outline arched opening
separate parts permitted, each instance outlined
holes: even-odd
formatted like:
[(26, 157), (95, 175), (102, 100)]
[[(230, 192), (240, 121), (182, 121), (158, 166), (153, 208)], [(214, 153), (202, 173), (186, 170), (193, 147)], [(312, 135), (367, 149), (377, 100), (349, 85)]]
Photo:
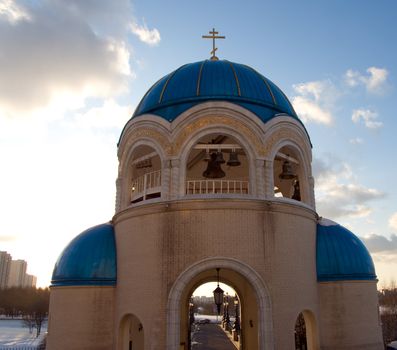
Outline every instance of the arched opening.
[(133, 314), (128, 314), (123, 317), (120, 323), (119, 330), (119, 345), (118, 350), (144, 350), (144, 331), (143, 326), (139, 319)]
[(295, 350), (314, 350), (319, 348), (318, 341), (317, 327), (314, 315), (311, 311), (307, 310), (303, 310), (298, 316), (295, 323), (295, 328), (294, 332), (295, 340)]
[(295, 335), (295, 349), (298, 350), (307, 350), (306, 326), (304, 318), (302, 313), (300, 313), (296, 319), (294, 335)]
[(200, 138), (198, 142), (193, 146), (189, 154), (186, 164), (186, 195), (227, 194), (238, 195), (246, 195), (250, 193), (249, 174), (249, 160), (245, 151), (240, 143), (234, 138), (230, 136), (222, 134), (209, 134)]
[[(241, 304), (240, 299), (236, 291), (229, 285), (222, 283), (209, 282), (197, 287), (189, 299), (188, 312), (188, 340), (187, 349), (192, 350), (203, 350), (208, 348), (209, 343), (212, 350), (220, 349), (227, 350), (242, 349), (241, 326)], [(221, 297), (217, 306), (214, 297), (214, 290), (221, 291)]]
[(170, 292), (168, 301), (167, 330), (167, 349), (186, 349), (188, 343), (189, 305), (190, 297), (195, 289), (204, 283), (217, 281), (217, 268), (220, 268), (220, 281), (232, 287), (237, 292), (240, 304), (241, 340), (241, 348), (248, 350), (274, 350), (274, 344), (271, 305), (269, 293), (260, 276), (249, 266), (237, 260), (229, 258), (208, 258), (196, 263), (184, 271), (176, 280)]
[(152, 147), (145, 145), (140, 145), (132, 152), (132, 159), (130, 163), (131, 168), (130, 185), (131, 197), (130, 199), (131, 203), (136, 203), (147, 200), (161, 197), (161, 160), (157, 152)]
[(273, 165), (274, 193), (275, 197), (279, 197), (290, 198), (301, 202), (301, 190), (300, 186), (301, 176), (301, 165), (296, 151), (291, 146), (283, 146), (276, 154)]

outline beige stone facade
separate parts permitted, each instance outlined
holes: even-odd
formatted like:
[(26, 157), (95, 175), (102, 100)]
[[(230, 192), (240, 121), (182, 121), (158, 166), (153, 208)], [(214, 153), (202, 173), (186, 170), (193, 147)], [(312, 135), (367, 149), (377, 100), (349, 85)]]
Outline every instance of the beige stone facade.
[[(133, 344), (133, 350), (188, 350), (188, 305), (191, 294), (201, 284), (216, 280), (216, 269), (220, 268), (220, 280), (236, 289), (241, 303), (241, 350), (282, 350), (295, 349), (295, 323), (300, 312), (304, 315), (308, 349), (382, 349), (382, 344), (376, 297), (376, 281), (338, 281), (318, 282), (316, 262), (316, 244), (318, 217), (315, 209), (314, 184), (311, 168), (311, 144), (306, 131), (300, 122), (286, 115), (279, 115), (264, 123), (254, 114), (241, 106), (225, 101), (210, 101), (195, 105), (170, 122), (155, 115), (145, 114), (131, 119), (123, 131), (118, 148), (119, 166), (117, 185), (116, 212), (112, 220), (117, 256), (117, 283), (112, 287), (89, 286), (58, 286), (51, 289), (48, 349), (52, 350), (73, 349), (127, 349)], [(223, 180), (203, 178), (205, 147), (222, 150), (227, 154), (237, 148), (241, 167), (224, 167), (226, 174)], [(292, 162), (300, 187), (300, 198), (296, 199), (292, 180), (279, 179), (286, 160)]]

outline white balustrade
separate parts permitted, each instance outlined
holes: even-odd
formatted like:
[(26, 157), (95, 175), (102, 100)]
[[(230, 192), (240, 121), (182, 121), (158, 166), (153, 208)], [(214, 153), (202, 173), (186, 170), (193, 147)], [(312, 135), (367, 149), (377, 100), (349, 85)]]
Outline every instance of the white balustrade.
[(231, 180), (209, 179), (203, 180), (188, 180), (186, 183), (186, 194), (195, 194), (193, 195), (202, 194), (240, 194), (244, 195), (249, 193), (249, 182), (240, 180)]
[(142, 197), (143, 200), (145, 200), (146, 196), (155, 193), (161, 193), (161, 170), (147, 173), (133, 180), (132, 184), (131, 193), (131, 201), (134, 201)]

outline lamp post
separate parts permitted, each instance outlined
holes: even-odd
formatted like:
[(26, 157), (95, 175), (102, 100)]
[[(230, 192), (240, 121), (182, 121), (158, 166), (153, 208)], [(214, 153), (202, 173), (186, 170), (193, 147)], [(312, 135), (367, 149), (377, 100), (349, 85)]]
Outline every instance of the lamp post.
[(223, 300), (223, 295), (224, 291), (219, 287), (219, 272), (220, 268), (217, 268), (217, 287), (213, 292), (214, 297), (214, 301), (217, 307), (217, 313), (218, 317), (220, 315), (220, 311)]
[(235, 320), (233, 328), (234, 328), (234, 340), (237, 341), (238, 341), (241, 328), (240, 324), (239, 309), (239, 302), (237, 294), (235, 294), (234, 302), (235, 310)]
[(189, 301), (189, 318), (188, 335), (188, 349), (192, 348), (191, 347), (191, 336), (192, 328), (194, 321), (194, 309), (193, 298), (191, 297)]
[(228, 293), (226, 293), (225, 304), (226, 313), (225, 314), (225, 321), (226, 325), (225, 328), (226, 330), (230, 330), (230, 325), (229, 308), (229, 298)]

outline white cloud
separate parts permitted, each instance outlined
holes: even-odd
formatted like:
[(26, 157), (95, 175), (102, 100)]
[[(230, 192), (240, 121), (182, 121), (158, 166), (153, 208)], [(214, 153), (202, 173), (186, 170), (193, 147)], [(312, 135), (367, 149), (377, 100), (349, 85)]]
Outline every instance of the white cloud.
[(358, 183), (350, 166), (332, 157), (320, 159), (315, 158), (313, 164), (313, 171), (316, 181), (316, 188), (315, 186), (317, 208), (320, 215), (333, 219), (341, 217), (359, 218), (366, 217), (372, 213), (371, 201), (384, 197), (385, 194), (376, 189), (367, 187)]
[(137, 35), (140, 40), (145, 43), (152, 46), (157, 45), (160, 41), (161, 39), (159, 31), (156, 28), (149, 30), (145, 22), (143, 25), (139, 25), (136, 23), (132, 23), (130, 27), (131, 27), (131, 31), (136, 35)]
[(397, 212), (395, 212), (389, 219), (388, 223), (390, 228), (391, 228), (396, 231), (397, 231)]
[(361, 238), (364, 242), (366, 246), (371, 253), (376, 253), (383, 252), (393, 253), (397, 255), (397, 235), (393, 234), (391, 235), (389, 239), (384, 236), (375, 234), (372, 234), (366, 237), (362, 238)]
[(0, 20), (2, 16), (3, 17), (11, 23), (13, 23), (17, 22), (21, 20), (30, 20), (30, 17), (28, 13), (24, 7), (20, 4), (16, 3), (16, 1), (12, 0), (0, 0)]
[(350, 143), (354, 145), (363, 144), (364, 142), (364, 140), (358, 137), (354, 138), (353, 138), (349, 140), (349, 144)]
[[(39, 4), (26, 3), (25, 13), (31, 20), (19, 20), (12, 23), (0, 16), (0, 40), (2, 48), (0, 59), (0, 117), (14, 118), (20, 116), (39, 115), (41, 119), (49, 118), (54, 119), (54, 112), (61, 114), (66, 110), (81, 108), (88, 97), (114, 97), (127, 91), (132, 74), (130, 64), (130, 49), (126, 43), (129, 31), (128, 26), (132, 18), (124, 13), (131, 8), (127, 1), (121, 1), (110, 14), (105, 26), (98, 29), (99, 18), (105, 17), (108, 7), (103, 0), (91, 4), (91, 14), (86, 6), (86, 2), (55, 0), (51, 1), (43, 0)], [(4, 1), (1, 3), (4, 14), (4, 8), (21, 8), (20, 1)]]
[(116, 128), (121, 130), (126, 123), (132, 116), (133, 108), (130, 106), (121, 106), (111, 99), (107, 99), (109, 100), (105, 100), (103, 105), (99, 107), (95, 107), (83, 113), (79, 113), (75, 114), (75, 118), (72, 123), (77, 127), (84, 128), (99, 128), (103, 129)]
[(333, 118), (331, 111), (334, 101), (339, 95), (332, 83), (328, 81), (314, 81), (310, 82), (293, 85), (293, 87), (297, 95), (293, 96), (291, 100), (295, 110), (304, 123), (313, 122), (328, 125), (332, 124)]
[(345, 74), (345, 81), (349, 87), (354, 87), (360, 85), (364, 85), (369, 93), (382, 93), (386, 86), (387, 78), (389, 73), (386, 69), (375, 67), (370, 67), (365, 71), (369, 74), (364, 75), (356, 71), (349, 69)]
[(363, 121), (365, 126), (370, 129), (375, 129), (379, 128), (383, 126), (382, 122), (375, 120), (378, 118), (378, 114), (368, 109), (358, 109), (353, 111), (352, 117), (352, 121), (355, 123), (359, 123), (361, 119)]

